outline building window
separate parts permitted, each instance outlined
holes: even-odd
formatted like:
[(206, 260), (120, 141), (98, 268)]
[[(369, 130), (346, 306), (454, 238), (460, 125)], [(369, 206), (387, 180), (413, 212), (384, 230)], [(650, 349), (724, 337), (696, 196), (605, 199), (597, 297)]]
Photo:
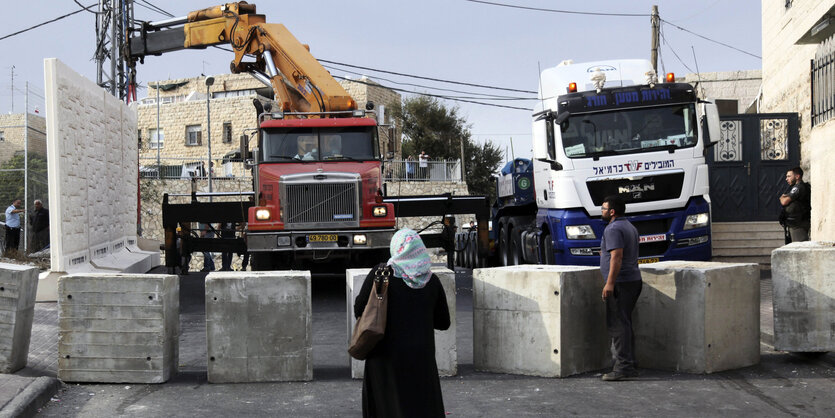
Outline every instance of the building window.
[(792, 4), (792, 0), (785, 0), (785, 8), (787, 9), (791, 8)]
[(149, 142), (149, 149), (160, 149), (164, 147), (164, 129), (160, 129), (158, 135), (156, 128), (148, 128)]
[(5, 136), (4, 131), (0, 131), (0, 142), (4, 142), (5, 140)]
[(232, 123), (230, 122), (224, 122), (223, 125), (222, 139), (223, 143), (231, 143), (232, 141)]
[(201, 125), (190, 125), (186, 127), (185, 146), (197, 146), (202, 145), (202, 129)]

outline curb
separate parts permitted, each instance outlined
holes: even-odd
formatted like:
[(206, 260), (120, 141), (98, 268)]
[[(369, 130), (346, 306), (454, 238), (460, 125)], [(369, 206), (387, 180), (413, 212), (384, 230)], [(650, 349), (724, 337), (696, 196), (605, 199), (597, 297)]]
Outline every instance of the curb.
[(56, 378), (43, 376), (36, 378), (33, 382), (28, 385), (0, 410), (0, 418), (11, 417), (27, 417), (34, 416), (40, 408), (47, 404), (53, 395), (59, 391), (64, 384)]

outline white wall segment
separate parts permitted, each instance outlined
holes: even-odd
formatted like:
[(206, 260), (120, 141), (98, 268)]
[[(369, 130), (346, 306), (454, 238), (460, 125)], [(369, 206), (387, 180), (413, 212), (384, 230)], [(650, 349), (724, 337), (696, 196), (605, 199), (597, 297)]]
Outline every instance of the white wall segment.
[[(146, 267), (159, 264), (159, 253), (142, 252), (135, 246), (137, 221), (137, 129), (135, 108), (126, 105), (58, 60), (51, 58), (44, 61), (47, 120), (47, 137), (51, 240), (51, 270), (62, 272), (76, 272), (101, 270), (139, 272)], [(101, 260), (101, 265), (96, 264), (97, 259)]]

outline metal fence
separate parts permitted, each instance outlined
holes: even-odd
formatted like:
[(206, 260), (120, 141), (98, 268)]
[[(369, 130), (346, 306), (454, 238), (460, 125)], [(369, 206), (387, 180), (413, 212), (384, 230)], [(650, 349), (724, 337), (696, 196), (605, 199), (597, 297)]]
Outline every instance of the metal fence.
[(835, 116), (835, 35), (822, 42), (818, 47), (815, 56), (811, 63), (811, 97), (812, 103), (811, 116), (812, 126), (815, 126), (828, 120)]
[[(180, 157), (166, 157), (158, 159), (153, 157), (139, 157), (139, 172), (141, 178), (181, 179), (194, 178), (207, 178), (207, 162), (206, 158)], [(251, 172), (240, 158), (225, 158), (218, 160), (214, 160), (212, 174), (212, 178), (247, 178), (251, 176)]]
[(384, 177), (386, 181), (433, 181), (458, 182), (462, 181), (461, 167), (460, 160), (434, 160), (423, 163), (416, 160), (389, 160), (384, 162)]

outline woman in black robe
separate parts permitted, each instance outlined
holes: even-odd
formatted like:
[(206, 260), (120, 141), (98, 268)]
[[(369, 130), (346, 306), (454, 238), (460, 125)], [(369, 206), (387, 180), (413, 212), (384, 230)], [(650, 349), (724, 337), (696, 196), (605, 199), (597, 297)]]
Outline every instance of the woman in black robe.
[[(384, 337), (369, 354), (365, 362), (363, 386), (363, 417), (436, 417), (445, 415), (435, 355), (434, 329), (445, 330), (450, 327), (450, 316), (445, 294), (440, 281), (430, 270), (431, 262), (422, 241), (417, 233), (408, 229), (402, 229), (395, 234), (391, 242), (391, 258), (387, 263), (392, 269), (394, 277), (389, 280), (387, 318)], [(363, 313), (371, 291), (376, 267), (366, 278), (354, 305), (355, 317), (359, 318)]]

